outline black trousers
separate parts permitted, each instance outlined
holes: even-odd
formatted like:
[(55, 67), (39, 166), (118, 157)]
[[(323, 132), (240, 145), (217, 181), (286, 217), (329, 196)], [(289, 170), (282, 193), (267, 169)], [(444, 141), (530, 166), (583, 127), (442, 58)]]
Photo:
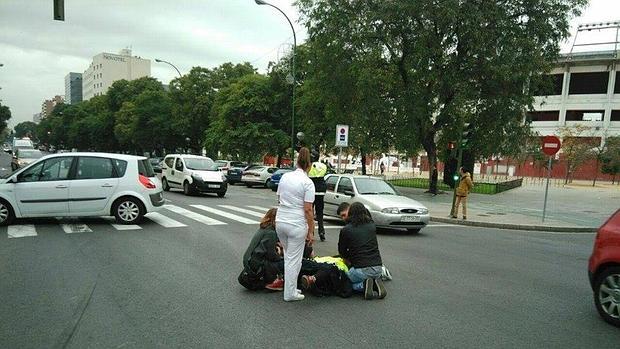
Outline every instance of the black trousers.
[(318, 228), (319, 235), (324, 235), (325, 231), (324, 226), (324, 222), (323, 218), (324, 214), (324, 195), (315, 195), (314, 207), (315, 213), (315, 219), (316, 219), (318, 223), (319, 229)]

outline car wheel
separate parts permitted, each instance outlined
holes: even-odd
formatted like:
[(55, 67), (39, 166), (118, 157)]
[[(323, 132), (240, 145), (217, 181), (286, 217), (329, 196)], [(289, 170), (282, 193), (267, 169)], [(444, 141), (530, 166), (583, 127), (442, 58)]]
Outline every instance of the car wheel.
[(132, 224), (136, 224), (142, 221), (145, 211), (142, 204), (138, 199), (131, 197), (124, 197), (116, 201), (113, 207), (114, 215), (118, 223), (127, 225)]
[(217, 195), (218, 197), (223, 198), (225, 196), (226, 192), (218, 192)]
[(166, 178), (164, 177), (162, 181), (162, 186), (164, 191), (169, 191), (170, 189), (169, 183), (168, 182)]
[(246, 187), (248, 188), (252, 188), (252, 184), (250, 183), (246, 183)]
[(13, 210), (11, 206), (8, 202), (4, 200), (0, 200), (0, 226), (4, 226), (9, 225), (11, 224), (15, 217), (14, 211)]
[(265, 183), (264, 184), (264, 188), (268, 188), (269, 182), (270, 184), (270, 179), (267, 179)]
[(596, 308), (603, 319), (610, 324), (620, 327), (620, 267), (611, 267), (604, 270), (596, 279), (594, 285), (594, 297)]
[(407, 232), (410, 234), (418, 234), (420, 232), (421, 228), (407, 228)]
[(274, 192), (278, 191), (277, 190), (277, 187), (273, 187), (272, 190)]
[(185, 195), (189, 196), (194, 194), (194, 192), (191, 187), (188, 181), (185, 181), (183, 187), (183, 191)]

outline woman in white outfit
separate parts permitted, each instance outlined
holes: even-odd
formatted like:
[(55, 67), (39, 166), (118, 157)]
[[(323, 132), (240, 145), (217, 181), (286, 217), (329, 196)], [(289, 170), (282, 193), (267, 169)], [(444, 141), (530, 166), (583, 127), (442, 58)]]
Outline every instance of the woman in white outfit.
[(277, 191), (279, 202), (276, 218), (276, 230), (278, 237), (284, 248), (284, 301), (303, 301), (304, 297), (297, 288), (297, 281), (301, 266), (305, 242), (312, 246), (314, 238), (314, 228), (313, 205), (315, 194), (314, 184), (307, 174), (311, 167), (310, 152), (306, 147), (300, 149), (297, 161), (297, 170), (284, 174), (280, 180)]

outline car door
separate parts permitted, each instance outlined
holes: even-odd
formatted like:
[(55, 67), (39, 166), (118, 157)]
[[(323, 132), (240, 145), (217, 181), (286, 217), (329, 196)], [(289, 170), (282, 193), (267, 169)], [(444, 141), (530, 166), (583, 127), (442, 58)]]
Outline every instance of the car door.
[(14, 186), (15, 197), (22, 216), (42, 216), (65, 215), (69, 213), (69, 194), (71, 183), (69, 176), (74, 157), (54, 157), (37, 163), (27, 169), (16, 177), (17, 181)]
[(71, 214), (80, 215), (100, 215), (109, 214), (105, 210), (108, 203), (118, 187), (119, 179), (115, 172), (111, 159), (102, 157), (78, 157), (77, 162), (76, 171), (71, 183), (71, 188), (69, 192), (69, 210)]
[(336, 207), (343, 202), (348, 202), (351, 200), (352, 196), (345, 194), (345, 192), (353, 192), (353, 185), (352, 180), (348, 177), (342, 176), (339, 181), (336, 189), (336, 193), (334, 195), (334, 200)]
[(336, 175), (331, 175), (326, 180), (326, 185), (327, 187), (324, 199), (325, 204), (324, 213), (331, 216), (337, 216), (337, 211), (338, 205), (335, 198), (336, 192), (336, 188), (338, 181), (340, 177)]
[(182, 158), (178, 157), (177, 156), (175, 163), (175, 167), (173, 173), (174, 183), (177, 187), (181, 188), (183, 185), (186, 167)]
[(170, 179), (172, 178), (172, 172), (174, 169), (174, 165), (175, 157), (171, 156), (167, 156), (164, 160), (163, 162), (162, 173), (162, 181), (164, 177), (165, 177), (168, 182), (168, 185), (172, 187), (173, 185), (174, 184), (170, 183)]

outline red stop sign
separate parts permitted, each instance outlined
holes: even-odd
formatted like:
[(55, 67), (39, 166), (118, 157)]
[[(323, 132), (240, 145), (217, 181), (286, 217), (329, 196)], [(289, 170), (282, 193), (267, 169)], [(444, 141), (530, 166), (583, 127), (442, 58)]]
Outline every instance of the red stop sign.
[(555, 136), (544, 136), (542, 140), (542, 150), (546, 155), (551, 156), (555, 155), (560, 149), (561, 143), (559, 138)]

